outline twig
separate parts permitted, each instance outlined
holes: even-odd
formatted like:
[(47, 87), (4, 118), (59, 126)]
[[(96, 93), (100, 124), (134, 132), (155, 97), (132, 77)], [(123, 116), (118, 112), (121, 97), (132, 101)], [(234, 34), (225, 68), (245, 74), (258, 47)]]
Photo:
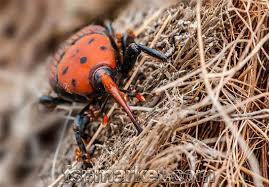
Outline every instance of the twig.
[[(61, 132), (60, 138), (57, 145), (53, 160), (51, 173), (52, 179), (53, 180), (55, 180), (55, 170), (57, 159), (61, 146), (65, 133), (67, 128), (68, 122), (70, 120), (66, 119), (64, 124), (63, 129)], [(72, 112), (71, 108), (68, 113), (67, 117), (70, 117)]]
[(146, 21), (141, 25), (143, 26), (141, 26), (135, 31), (135, 35), (138, 36), (141, 34), (152, 21), (160, 16), (160, 15), (164, 10), (166, 8), (161, 8), (152, 15), (148, 18), (146, 18)]
[(149, 107), (135, 106), (130, 106), (130, 109), (134, 111), (141, 111), (150, 112), (154, 109)]
[[(185, 81), (194, 76), (202, 72), (201, 68), (200, 68), (196, 70), (192, 72), (191, 72), (183, 77), (179, 78), (176, 80), (164, 86), (162, 86), (154, 90), (153, 89), (153, 93), (158, 93), (162, 92), (167, 89), (177, 86), (179, 86)], [(231, 47), (237, 43), (240, 42), (240, 40), (239, 39), (230, 43), (225, 47), (224, 47), (220, 53), (213, 58), (210, 62), (206, 64), (206, 67), (208, 67), (214, 63), (214, 62), (223, 57), (226, 51)], [(245, 42), (246, 41), (242, 41), (242, 39), (241, 42)]]
[(269, 184), (269, 180), (258, 174), (253, 172), (250, 170), (249, 170), (246, 168), (242, 166), (241, 166), (240, 170), (244, 172), (245, 174), (249, 175), (254, 178), (254, 177), (257, 178), (258, 178), (264, 182), (264, 183)]

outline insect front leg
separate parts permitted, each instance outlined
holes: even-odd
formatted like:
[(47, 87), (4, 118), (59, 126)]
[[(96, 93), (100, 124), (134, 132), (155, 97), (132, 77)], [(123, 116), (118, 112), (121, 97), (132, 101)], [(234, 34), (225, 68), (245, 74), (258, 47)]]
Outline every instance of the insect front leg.
[(75, 122), (74, 133), (75, 131), (75, 137), (77, 144), (79, 148), (79, 153), (76, 154), (78, 161), (80, 156), (84, 162), (89, 162), (90, 156), (87, 152), (85, 145), (83, 140), (86, 140), (87, 139), (87, 135), (85, 133), (86, 128), (90, 121), (89, 117), (85, 113), (86, 110), (88, 110), (90, 104), (88, 104), (82, 109), (76, 117)]
[(112, 37), (113, 39), (115, 35), (114, 30), (112, 26), (112, 23), (109, 21), (105, 21), (104, 25), (108, 33), (108, 35)]
[(134, 91), (127, 90), (120, 88), (120, 92), (121, 91), (129, 96), (129, 97), (134, 98), (135, 97), (136, 98), (141, 102), (145, 102), (145, 99), (141, 93)]
[(151, 48), (148, 47), (141, 44), (136, 44), (140, 50), (141, 50), (145, 53), (151, 56), (159, 59), (166, 62), (167, 60), (166, 54), (165, 56), (162, 52), (161, 52), (155, 49)]
[[(87, 134), (85, 132), (87, 128), (87, 127), (90, 123), (91, 120), (86, 113), (86, 112), (90, 110), (92, 114), (93, 118), (97, 118), (100, 114), (101, 113), (103, 113), (104, 109), (109, 97), (109, 95), (108, 94), (105, 98), (104, 102), (100, 103), (98, 99), (98, 101), (101, 108), (99, 112), (98, 110), (97, 113), (96, 113), (90, 109), (89, 108), (89, 107), (91, 103), (87, 104), (79, 113), (76, 117), (75, 121), (75, 125), (74, 129), (76, 141), (79, 148), (79, 151), (76, 152), (76, 156), (77, 160), (80, 160), (81, 157), (85, 163), (89, 163), (90, 159), (90, 157), (94, 154), (95, 146), (92, 148), (91, 146), (90, 152), (87, 151), (84, 141), (87, 141), (88, 137), (89, 138)], [(104, 117), (105, 119), (106, 115), (104, 115)]]
[(129, 72), (133, 67), (137, 59), (137, 58), (141, 52), (141, 50), (138, 46), (137, 44), (133, 43), (131, 43), (126, 49), (124, 52), (123, 62), (121, 66), (121, 72), (125, 78), (126, 77), (127, 77)]
[(162, 53), (159, 51), (145, 46), (140, 44), (132, 43), (131, 43), (126, 49), (124, 53), (123, 63), (121, 67), (121, 71), (124, 76), (127, 76), (129, 72), (133, 67), (136, 61), (138, 56), (142, 51), (147, 54), (151, 56), (159, 59), (163, 61), (167, 61), (167, 57)]

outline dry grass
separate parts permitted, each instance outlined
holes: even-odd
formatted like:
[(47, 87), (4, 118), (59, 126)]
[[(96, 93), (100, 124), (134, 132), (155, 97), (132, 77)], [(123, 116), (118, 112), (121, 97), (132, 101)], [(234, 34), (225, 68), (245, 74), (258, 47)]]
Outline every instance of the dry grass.
[[(140, 169), (171, 170), (210, 170), (215, 172), (215, 181), (208, 186), (269, 186), (268, 162), (269, 96), (269, 31), (269, 2), (259, 0), (224, 0), (212, 1), (208, 0), (202, 5), (193, 1), (184, 1), (162, 8), (149, 8), (143, 4), (143, 9), (141, 3), (129, 5), (127, 9), (121, 13), (114, 23), (114, 27), (118, 30), (133, 27), (138, 35), (137, 41), (147, 45), (161, 50), (169, 56), (169, 63), (163, 63), (146, 56), (141, 56), (129, 81), (126, 80), (125, 86), (134, 88), (144, 94), (146, 102), (142, 104), (130, 99), (130, 103), (144, 129), (140, 136), (135, 136), (135, 130), (125, 113), (112, 102), (107, 106), (107, 110), (110, 115), (110, 125), (105, 128), (99, 126), (100, 120), (93, 123), (89, 131), (92, 135), (96, 132), (94, 137), (103, 143), (98, 146), (93, 161), (93, 169), (131, 169), (136, 167)], [(46, 159), (45, 164), (39, 172), (45, 183), (54, 186), (62, 184), (62, 170), (68, 171), (67, 164), (73, 164), (72, 168), (79, 168), (81, 163), (73, 162), (72, 154), (75, 147), (71, 128), (60, 142), (61, 148), (53, 160), (53, 153)], [(67, 116), (66, 125), (72, 122), (72, 117), (80, 106), (74, 105), (70, 107), (63, 106), (60, 111)], [(25, 125), (30, 118), (29, 108), (18, 112), (17, 116), (23, 116)], [(39, 125), (36, 131), (41, 131), (51, 123), (47, 122), (44, 126)], [(201, 185), (206, 186), (207, 182), (203, 181), (192, 185), (197, 186)], [(138, 187), (146, 184), (138, 183)], [(20, 147), (18, 142), (14, 146)]]

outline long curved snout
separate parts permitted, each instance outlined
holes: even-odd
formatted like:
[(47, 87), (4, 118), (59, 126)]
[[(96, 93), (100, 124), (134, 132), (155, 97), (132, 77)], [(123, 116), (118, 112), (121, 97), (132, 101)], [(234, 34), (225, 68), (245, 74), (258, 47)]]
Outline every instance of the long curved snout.
[(141, 133), (143, 129), (141, 127), (137, 120), (135, 118), (126, 102), (122, 96), (120, 90), (119, 90), (117, 85), (109, 75), (108, 75), (104, 72), (103, 71), (100, 75), (100, 78), (103, 85), (105, 89), (116, 101), (125, 111), (135, 126), (139, 134), (140, 133)]

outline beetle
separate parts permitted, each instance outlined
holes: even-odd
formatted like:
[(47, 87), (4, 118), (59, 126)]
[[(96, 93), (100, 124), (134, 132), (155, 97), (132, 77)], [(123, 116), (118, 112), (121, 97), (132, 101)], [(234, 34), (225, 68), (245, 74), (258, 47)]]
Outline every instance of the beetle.
[[(139, 123), (135, 118), (129, 107), (123, 97), (121, 92), (131, 93), (118, 87), (122, 80), (128, 77), (128, 74), (135, 64), (138, 56), (142, 52), (159, 59), (163, 61), (167, 61), (167, 57), (159, 51), (145, 46), (141, 44), (136, 43), (134, 33), (130, 30), (123, 34), (115, 34), (110, 22), (103, 26), (97, 25), (90, 25), (85, 27), (69, 38), (63, 44), (48, 62), (47, 67), (48, 77), (50, 85), (58, 97), (46, 96), (41, 96), (39, 100), (41, 104), (48, 105), (55, 105), (75, 102), (84, 103), (88, 103), (78, 114), (75, 121), (75, 136), (83, 161), (90, 157), (82, 140), (86, 137), (84, 132), (90, 120), (86, 112), (89, 108), (91, 102), (101, 97), (104, 101), (101, 107), (102, 111), (109, 95), (113, 97), (118, 104), (123, 108), (139, 133), (141, 133), (142, 129)], [(135, 94), (138, 99), (143, 100), (140, 94)]]

